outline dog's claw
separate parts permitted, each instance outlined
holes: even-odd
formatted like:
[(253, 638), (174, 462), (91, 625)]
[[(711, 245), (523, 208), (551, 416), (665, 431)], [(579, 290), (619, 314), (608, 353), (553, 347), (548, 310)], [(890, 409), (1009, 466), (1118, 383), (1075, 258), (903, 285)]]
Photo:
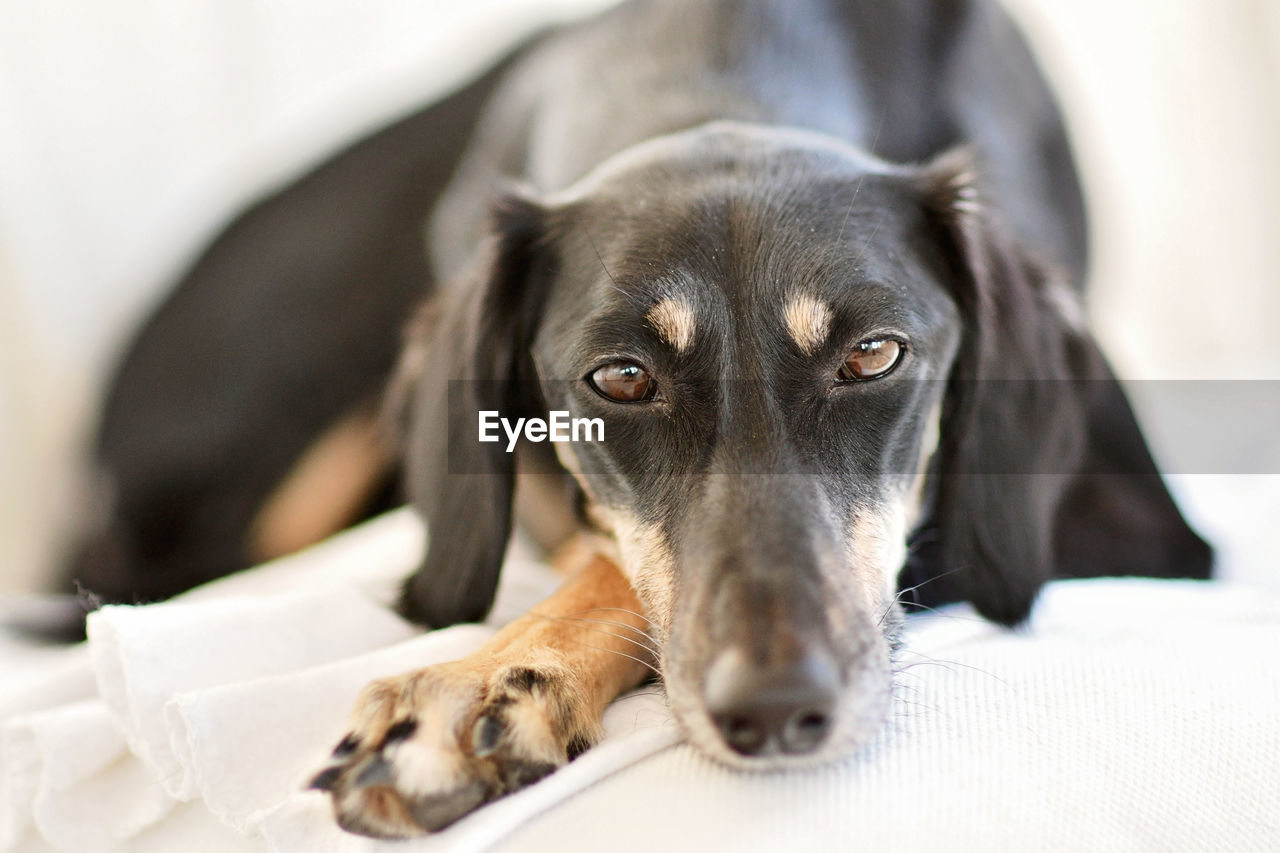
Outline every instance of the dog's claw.
[(465, 786), (446, 794), (409, 803), (409, 811), (416, 823), (429, 832), (439, 831), (473, 811), (488, 799), (488, 792), (486, 786), (477, 780)]
[(358, 738), (352, 733), (348, 733), (335, 747), (332, 753), (333, 758), (338, 758), (353, 754), (359, 748), (360, 742)]
[(393, 768), (389, 762), (380, 755), (368, 759), (355, 775), (351, 785), (357, 789), (390, 786), (394, 780)]
[(331, 791), (335, 788), (340, 778), (346, 769), (344, 765), (334, 765), (325, 768), (315, 775), (310, 781), (306, 787), (311, 790)]
[(486, 714), (478, 719), (473, 728), (472, 736), (473, 754), (478, 758), (487, 757), (496, 751), (500, 743), (506, 727), (500, 718), (491, 714)]
[(502, 776), (505, 787), (509, 790), (516, 790), (533, 784), (549, 775), (557, 769), (556, 765), (544, 762), (530, 762), (514, 761), (504, 767)]
[(379, 748), (405, 740), (413, 736), (418, 726), (417, 721), (411, 718), (407, 718), (399, 721), (392, 725), (387, 731), (383, 737)]

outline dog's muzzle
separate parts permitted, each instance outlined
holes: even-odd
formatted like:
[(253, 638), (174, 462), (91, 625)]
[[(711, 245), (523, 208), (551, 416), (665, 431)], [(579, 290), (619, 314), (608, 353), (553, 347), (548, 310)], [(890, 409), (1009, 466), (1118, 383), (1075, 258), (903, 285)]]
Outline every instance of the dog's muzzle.
[(673, 597), (670, 645), (665, 674), (673, 706), (694, 745), (729, 765), (763, 767), (824, 761), (870, 740), (884, 719), (888, 679), (886, 642), (860, 593), (862, 587), (841, 542), (835, 513), (815, 477), (792, 476), (714, 477), (704, 487), (705, 502), (693, 513), (682, 541), (679, 594)]

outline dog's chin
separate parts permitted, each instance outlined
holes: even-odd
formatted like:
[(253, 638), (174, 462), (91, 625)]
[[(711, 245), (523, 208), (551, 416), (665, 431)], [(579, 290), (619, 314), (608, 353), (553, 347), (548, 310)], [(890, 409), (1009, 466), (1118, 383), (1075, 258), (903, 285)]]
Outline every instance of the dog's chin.
[(668, 701), (687, 742), (707, 758), (730, 768), (753, 771), (767, 771), (809, 767), (832, 763), (852, 756), (873, 741), (883, 729), (891, 707), (893, 681), (887, 641), (880, 640), (849, 668), (844, 679), (845, 686), (836, 707), (834, 727), (822, 745), (814, 751), (798, 754), (776, 752), (754, 756), (743, 755), (730, 748), (718, 732), (698, 692), (689, 681), (665, 668)]

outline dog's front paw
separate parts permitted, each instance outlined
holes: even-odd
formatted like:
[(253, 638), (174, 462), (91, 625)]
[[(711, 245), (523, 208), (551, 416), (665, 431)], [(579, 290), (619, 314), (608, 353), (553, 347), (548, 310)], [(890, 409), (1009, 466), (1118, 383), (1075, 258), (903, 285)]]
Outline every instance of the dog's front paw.
[(365, 688), (357, 702), (352, 729), (334, 749), (329, 764), (314, 777), (310, 786), (330, 793), (336, 819), (345, 830), (374, 837), (408, 837), (442, 829), (485, 803), (537, 781), (570, 760), (599, 738), (599, 721), (580, 716), (582, 688), (572, 670), (551, 663), (534, 667), (468, 659), (374, 682)]

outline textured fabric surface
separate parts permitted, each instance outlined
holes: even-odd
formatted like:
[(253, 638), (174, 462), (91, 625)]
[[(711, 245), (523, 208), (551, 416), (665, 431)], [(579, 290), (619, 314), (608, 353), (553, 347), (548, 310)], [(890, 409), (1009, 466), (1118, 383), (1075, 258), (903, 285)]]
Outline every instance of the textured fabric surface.
[[(741, 774), (713, 765), (682, 744), (659, 691), (651, 687), (616, 703), (608, 712), (606, 742), (534, 787), (489, 806), (435, 837), (405, 844), (374, 842), (337, 831), (324, 796), (302, 788), (341, 733), (357, 690), (370, 679), (465, 655), (491, 635), (491, 626), (463, 626), (420, 635), (381, 605), (421, 553), (422, 534), (412, 515), (388, 516), (313, 551), (216, 583), (169, 604), (109, 608), (92, 617), (88, 646), (54, 651), (0, 641), (0, 850), (270, 850), (274, 851), (465, 850), (801, 849), (1280, 850), (1280, 678), (1273, 660), (1280, 643), (1280, 596), (1243, 585), (1123, 579), (1061, 582), (1047, 588), (1029, 625), (1015, 632), (998, 629), (962, 606), (910, 619), (892, 718), (871, 747), (833, 766), (774, 774)], [(510, 556), (494, 621), (505, 620), (548, 593), (556, 579), (517, 544)]]
[[(913, 623), (893, 719), (872, 747), (834, 767), (766, 776), (746, 776), (714, 766), (685, 746), (672, 747), (577, 797), (513, 835), (502, 850), (551, 849), (569, 833), (580, 849), (652, 850), (668, 837), (680, 839), (681, 849), (1052, 850), (1280, 850), (1280, 684), (1273, 661), (1280, 632), (1278, 601), (1262, 601), (1245, 591), (1186, 583), (1121, 580), (1057, 583), (1047, 591), (1028, 629), (1009, 634), (977, 619), (966, 607)], [(640, 807), (639, 833), (619, 833), (616, 828)]]

